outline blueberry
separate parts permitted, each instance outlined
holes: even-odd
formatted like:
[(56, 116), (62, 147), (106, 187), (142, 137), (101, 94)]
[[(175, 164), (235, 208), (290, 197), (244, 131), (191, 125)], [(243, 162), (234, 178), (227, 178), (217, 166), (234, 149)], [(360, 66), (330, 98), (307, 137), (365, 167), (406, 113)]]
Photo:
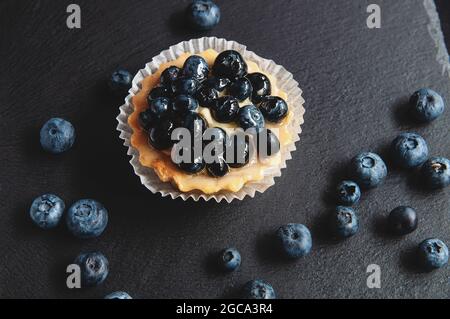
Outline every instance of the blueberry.
[(209, 72), (209, 67), (207, 63), (203, 57), (195, 55), (191, 55), (188, 59), (187, 58), (183, 66), (183, 75), (186, 77), (191, 77), (195, 79), (200, 82), (201, 82), (207, 79)]
[(197, 100), (192, 97), (193, 96), (187, 95), (179, 95), (174, 98), (172, 107), (174, 112), (180, 114), (184, 114), (188, 112), (195, 111), (196, 111), (199, 105)]
[(158, 98), (150, 101), (149, 110), (149, 111), (152, 115), (154, 119), (159, 120), (165, 118), (167, 118), (170, 114), (172, 110), (171, 105), (172, 107), (171, 102), (168, 98), (162, 97)]
[(281, 121), (281, 120), (285, 118), (288, 112), (288, 106), (286, 102), (282, 98), (275, 96), (269, 96), (263, 98), (261, 103), (259, 106), (262, 113), (267, 121), (277, 123)]
[(374, 153), (366, 152), (358, 155), (352, 159), (350, 166), (350, 172), (354, 177), (357, 183), (362, 186), (366, 188), (372, 188), (377, 186), (381, 184), (387, 175), (387, 168), (384, 162), (381, 157)]
[(423, 179), (427, 186), (433, 189), (445, 188), (450, 185), (450, 162), (447, 158), (439, 157), (433, 157), (426, 161), (423, 165), (421, 169)]
[(265, 124), (263, 115), (259, 109), (254, 105), (248, 105), (239, 109), (238, 118), (238, 122), (241, 128), (245, 130), (250, 128), (254, 128), (258, 132), (264, 128)]
[(195, 95), (195, 97), (198, 101), (200, 106), (205, 107), (212, 107), (215, 102), (215, 101), (218, 97), (218, 91), (215, 89), (204, 85), (199, 89)]
[(239, 268), (239, 267), (241, 263), (241, 256), (238, 250), (234, 248), (228, 248), (223, 250), (222, 250), (219, 255), (219, 264), (223, 270), (228, 271), (233, 271)]
[(257, 146), (258, 154), (260, 158), (266, 158), (278, 153), (280, 150), (280, 143), (278, 137), (269, 129), (267, 129), (263, 128), (262, 130), (258, 132), (257, 137)]
[(154, 127), (150, 130), (149, 137), (149, 142), (155, 149), (162, 150), (170, 148), (174, 143), (171, 136), (173, 131), (176, 127), (174, 120), (167, 119), (160, 122)]
[(430, 270), (440, 268), (444, 266), (448, 263), (449, 255), (448, 248), (444, 242), (438, 239), (432, 238), (434, 239), (427, 239), (419, 244), (418, 252), (418, 256), (420, 261), (424, 267)]
[(428, 148), (427, 144), (423, 138), (419, 135), (414, 133), (402, 133), (393, 141), (391, 147), (393, 158), (397, 164), (405, 168), (414, 168), (423, 164), (427, 160), (428, 156)]
[(150, 104), (150, 101), (161, 97), (170, 98), (172, 97), (172, 88), (165, 87), (161, 86), (157, 86), (151, 90), (147, 98), (148, 104)]
[(189, 130), (194, 137), (198, 135), (203, 136), (204, 132), (208, 127), (208, 125), (205, 119), (201, 115), (196, 112), (187, 112), (187, 113), (183, 115), (180, 121), (180, 126), (185, 128)]
[(140, 113), (138, 119), (139, 119), (139, 123), (144, 130), (148, 131), (157, 123), (157, 119), (153, 113), (148, 109), (146, 109), (146, 110)]
[(54, 154), (58, 154), (66, 151), (71, 148), (74, 143), (75, 139), (75, 130), (72, 124), (64, 119), (58, 118), (52, 118), (46, 122), (43, 126), (40, 131), (40, 142), (43, 149), (49, 152)]
[(218, 91), (218, 92), (222, 92), (228, 87), (231, 82), (228, 78), (222, 77), (223, 78), (219, 77), (212, 76), (206, 80), (205, 85)]
[(252, 87), (250, 81), (244, 77), (245, 78), (239, 78), (233, 82), (231, 84), (228, 89), (228, 94), (236, 98), (237, 100), (242, 101), (250, 97), (252, 93)]
[(226, 175), (229, 171), (229, 167), (224, 158), (220, 156), (219, 155), (213, 163), (209, 163), (206, 165), (209, 175), (213, 177), (222, 177)]
[(308, 228), (301, 224), (287, 224), (279, 228), (277, 232), (277, 237), (280, 243), (283, 250), (288, 257), (293, 258), (299, 258), (307, 255), (310, 253), (312, 246), (312, 239), (311, 234)]
[(102, 253), (98, 252), (93, 252), (89, 253), (82, 253), (75, 259), (75, 263), (80, 267), (81, 279), (83, 286), (96, 286), (100, 284), (105, 280), (108, 275), (109, 271), (109, 264), (107, 259)]
[(275, 291), (271, 285), (261, 280), (253, 280), (246, 283), (243, 288), (243, 297), (246, 299), (275, 299), (276, 297)]
[(126, 94), (126, 92), (130, 89), (132, 82), (132, 76), (128, 71), (123, 69), (120, 69), (113, 72), (111, 77), (109, 81), (109, 86), (112, 91), (118, 94)]
[(236, 118), (238, 114), (239, 110), (239, 102), (235, 98), (228, 96), (222, 96), (215, 100), (215, 103), (211, 107), (212, 115), (215, 120), (222, 123), (226, 123), (233, 122)]
[(393, 233), (400, 235), (405, 235), (412, 232), (416, 229), (418, 224), (418, 220), (416, 212), (413, 208), (406, 206), (399, 206), (390, 212), (388, 219), (388, 224)]
[(108, 213), (105, 207), (97, 201), (90, 199), (83, 199), (74, 203), (68, 210), (66, 218), (66, 223), (70, 232), (77, 237), (82, 238), (91, 238), (100, 236), (107, 226), (108, 220)]
[[(204, 150), (204, 153), (207, 152), (211, 151), (211, 155), (214, 156), (218, 156), (224, 154), (226, 150), (227, 145), (229, 141), (229, 138), (225, 130), (221, 128), (217, 127), (212, 127), (214, 128), (209, 128), (204, 134), (203, 136), (204, 146), (210, 145), (210, 147), (209, 148)], [(220, 146), (222, 151), (221, 150), (220, 154), (214, 154), (213, 150), (214, 151), (219, 149)]]
[(172, 90), (175, 94), (176, 95), (189, 95), (194, 96), (200, 87), (200, 82), (194, 78), (192, 77), (181, 77), (174, 81), (172, 86)]
[(248, 67), (246, 63), (241, 54), (236, 51), (232, 50), (227, 50), (222, 52), (217, 56), (213, 65), (212, 72), (214, 76), (221, 78), (227, 78), (233, 80), (243, 77), (247, 74)]
[(178, 67), (174, 66), (170, 66), (162, 72), (160, 79), (161, 86), (164, 87), (171, 87), (173, 83), (177, 80), (181, 72), (181, 71)]
[(436, 92), (430, 89), (425, 89), (425, 88), (417, 91), (411, 96), (410, 100), (410, 104), (412, 115), (418, 120), (424, 122), (430, 122), (434, 120), (441, 115), (444, 111), (445, 107), (444, 102), (441, 96)]
[(210, 30), (216, 26), (219, 23), (221, 14), (220, 13), (220, 9), (215, 3), (210, 0), (195, 0), (187, 7), (186, 12), (186, 17), (188, 22), (191, 26), (193, 28), (200, 31), (205, 31)]
[(56, 195), (50, 194), (46, 194), (38, 197), (34, 200), (30, 208), (29, 213), (31, 218), (36, 225), (44, 229), (48, 229), (56, 227), (59, 223), (62, 217), (65, 207), (64, 201)]
[[(185, 172), (189, 174), (196, 174), (202, 171), (205, 167), (205, 163), (202, 158), (203, 157), (196, 157), (192, 156), (193, 159), (189, 162), (182, 162), (178, 164), (178, 167)], [(192, 155), (193, 151), (191, 151)]]
[(242, 134), (242, 136), (235, 134), (230, 137), (230, 144), (229, 142), (230, 151), (227, 147), (226, 154), (226, 159), (229, 166), (233, 168), (239, 168), (245, 166), (249, 162), (250, 156), (250, 150), (249, 137)]
[(355, 235), (358, 230), (359, 226), (358, 219), (356, 213), (352, 208), (343, 206), (337, 206), (334, 211), (332, 215), (331, 224), (332, 229), (336, 235), (342, 238), (346, 238)]
[(122, 291), (118, 291), (107, 295), (107, 296), (104, 297), (104, 299), (124, 299), (122, 300), (129, 299), (134, 299), (127, 293)]
[(337, 191), (337, 199), (340, 204), (350, 206), (355, 204), (359, 201), (361, 194), (360, 188), (359, 188), (358, 184), (352, 181), (343, 181), (338, 184), (336, 191)]
[(251, 84), (253, 89), (252, 93), (252, 97), (251, 99), (253, 103), (258, 104), (266, 97), (270, 95), (271, 93), (271, 84), (269, 78), (265, 75), (261, 73), (252, 73), (247, 75), (247, 77), (249, 80)]

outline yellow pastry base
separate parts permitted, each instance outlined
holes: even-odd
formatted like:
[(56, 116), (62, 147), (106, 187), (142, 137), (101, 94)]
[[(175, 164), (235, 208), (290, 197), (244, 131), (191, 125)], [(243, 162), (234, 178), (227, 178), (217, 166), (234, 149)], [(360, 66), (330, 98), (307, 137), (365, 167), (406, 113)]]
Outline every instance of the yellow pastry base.
[[(135, 111), (128, 117), (128, 122), (133, 131), (131, 138), (131, 145), (139, 151), (139, 160), (142, 165), (153, 169), (160, 179), (164, 182), (170, 182), (182, 192), (197, 190), (205, 194), (214, 194), (224, 190), (234, 192), (238, 192), (247, 183), (262, 180), (268, 172), (280, 165), (281, 161), (280, 152), (263, 162), (253, 157), (245, 167), (231, 170), (226, 176), (219, 178), (210, 177), (205, 171), (194, 175), (187, 174), (182, 171), (171, 161), (169, 152), (160, 152), (149, 145), (147, 133), (139, 126), (138, 115), (148, 107), (146, 98), (153, 87), (158, 86), (161, 73), (170, 66), (182, 67), (185, 60), (192, 54), (186, 53), (175, 60), (161, 65), (158, 71), (144, 79), (141, 84), (142, 88), (131, 100)], [(285, 119), (280, 123), (275, 124), (266, 122), (266, 128), (278, 130), (278, 136), (282, 148), (292, 142), (292, 136), (287, 128), (292, 119), (292, 115), (290, 111)], [(289, 103), (286, 93), (277, 88), (276, 81), (271, 75), (261, 71), (257, 64), (251, 61), (247, 61), (248, 73), (260, 72), (269, 77), (272, 85), (272, 94), (281, 97)], [(208, 108), (200, 107), (199, 112), (207, 120), (209, 127), (219, 126), (228, 131), (236, 127), (235, 123), (218, 123), (212, 117)], [(210, 49), (198, 54), (205, 59), (211, 68), (218, 53), (214, 50)], [(249, 100), (240, 102), (240, 106), (251, 104)]]

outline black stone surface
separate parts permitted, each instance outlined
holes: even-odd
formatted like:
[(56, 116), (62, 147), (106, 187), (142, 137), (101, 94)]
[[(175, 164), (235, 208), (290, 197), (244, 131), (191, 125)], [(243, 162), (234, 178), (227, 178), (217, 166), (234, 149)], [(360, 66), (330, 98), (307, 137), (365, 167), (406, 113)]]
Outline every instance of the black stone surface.
[[(0, 217), (0, 298), (100, 298), (112, 291), (125, 290), (137, 298), (234, 297), (242, 284), (251, 279), (258, 278), (271, 282), (281, 298), (357, 297), (394, 298), (401, 297), (449, 297), (449, 268), (425, 274), (415, 265), (412, 251), (421, 240), (436, 236), (450, 244), (450, 189), (431, 193), (423, 190), (412, 172), (399, 171), (389, 164), (389, 175), (383, 187), (365, 193), (357, 208), (361, 222), (360, 233), (342, 243), (331, 239), (325, 226), (327, 213), (333, 205), (329, 191), (344, 175), (345, 168), (351, 157), (364, 150), (373, 150), (385, 157), (387, 145), (402, 131), (418, 131), (429, 143), (432, 155), (450, 156), (450, 111), (431, 125), (417, 125), (403, 116), (403, 106), (412, 92), (421, 87), (432, 87), (450, 101), (449, 80), (435, 60), (436, 49), (427, 29), (429, 21), (422, 0), (378, 1), (382, 9), (382, 29), (369, 30), (366, 25), (368, 1), (301, 0), (218, 1), (224, 17), (217, 28), (207, 33), (196, 33), (186, 30), (179, 15), (189, 1), (97, 1), (77, 0), (82, 10), (82, 29), (70, 31), (66, 26), (66, 6), (73, 1), (7, 1), (0, 1), (0, 137)], [(144, 188), (134, 174), (116, 128), (116, 118), (122, 99), (111, 96), (105, 85), (106, 78), (117, 66), (125, 67), (135, 72), (159, 52), (180, 41), (205, 35), (222, 37), (242, 43), (263, 57), (271, 58), (291, 71), (303, 90), (307, 112), (298, 149), (274, 187), (254, 198), (227, 204), (182, 202), (153, 195)], [(53, 231), (42, 231), (33, 226), (28, 216), (28, 210), (34, 197), (47, 192), (59, 194), (69, 205), (78, 198), (98, 198), (110, 211), (110, 223), (104, 234), (95, 240), (76, 240), (62, 226)], [(109, 257), (111, 272), (103, 286), (85, 290), (68, 290), (65, 285), (65, 268), (79, 252), (99, 249)], [(302, 222), (313, 230), (314, 246), (311, 255), (292, 263), (280, 257), (273, 245), (273, 233), (282, 223)], [(78, 136), (75, 147), (62, 156), (48, 155), (41, 150), (38, 137), (39, 128), (49, 117), (62, 116), (75, 124)], [(419, 213), (419, 228), (403, 239), (386, 234), (383, 222), (389, 211), (399, 205), (412, 205)], [(212, 258), (221, 248), (237, 246), (243, 257), (241, 270), (225, 276), (214, 269)], [(381, 268), (381, 289), (368, 289), (366, 267), (377, 263)]]

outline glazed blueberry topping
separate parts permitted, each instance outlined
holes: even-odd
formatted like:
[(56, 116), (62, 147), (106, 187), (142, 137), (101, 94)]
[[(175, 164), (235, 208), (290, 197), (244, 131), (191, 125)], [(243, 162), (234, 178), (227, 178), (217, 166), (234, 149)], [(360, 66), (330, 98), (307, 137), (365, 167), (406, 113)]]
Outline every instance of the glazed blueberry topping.
[(218, 6), (211, 0), (195, 0), (186, 8), (186, 18), (191, 27), (195, 29), (195, 30), (204, 31), (210, 30), (219, 23), (221, 14)]
[(144, 130), (148, 131), (155, 125), (157, 121), (157, 117), (149, 110), (151, 109), (146, 109), (146, 110), (140, 113), (139, 116), (139, 122), (141, 126)]
[(75, 130), (72, 124), (64, 119), (58, 118), (52, 118), (45, 123), (42, 127), (40, 131), (40, 143), (43, 149), (48, 152), (55, 154), (63, 153), (71, 148), (75, 141)]
[(189, 95), (179, 95), (174, 98), (172, 107), (174, 112), (178, 114), (184, 114), (188, 112), (195, 111), (196, 111), (199, 105), (198, 106), (198, 101), (191, 96)]
[(83, 199), (74, 203), (68, 210), (66, 218), (66, 223), (69, 230), (72, 234), (80, 238), (91, 238), (100, 236), (107, 226), (108, 220), (108, 213), (105, 207), (97, 201), (90, 199)]
[(340, 204), (350, 206), (356, 204), (359, 200), (361, 195), (361, 191), (357, 183), (356, 183), (352, 181), (343, 181), (338, 184), (336, 192), (337, 194), (337, 199)]
[(95, 286), (101, 284), (105, 280), (108, 275), (109, 271), (109, 263), (106, 257), (102, 253), (98, 252), (94, 252), (90, 253), (82, 253), (76, 258), (74, 263), (80, 267), (82, 286)]
[(236, 51), (232, 50), (228, 50), (222, 52), (217, 56), (212, 69), (214, 76), (219, 77), (224, 77), (233, 80), (243, 77), (247, 74), (247, 65), (240, 53)]
[(48, 229), (56, 227), (59, 223), (62, 217), (65, 207), (64, 201), (56, 195), (50, 194), (46, 194), (38, 197), (34, 200), (29, 210), (29, 214), (33, 222), (38, 226), (43, 229)]
[(417, 228), (418, 224), (418, 220), (416, 212), (413, 208), (406, 206), (400, 206), (391, 211), (388, 218), (388, 225), (392, 232), (399, 235), (405, 235), (412, 232)]
[(420, 135), (413, 133), (401, 133), (392, 143), (391, 149), (393, 158), (397, 164), (405, 168), (412, 168), (417, 167), (421, 165), (427, 160), (428, 156), (428, 147), (426, 142)]
[(310, 253), (312, 246), (312, 239), (311, 234), (308, 228), (301, 224), (287, 224), (279, 228), (277, 232), (277, 237), (284, 252), (288, 257), (293, 258), (299, 258), (305, 256)]
[(169, 116), (172, 110), (172, 106), (171, 101), (167, 98), (161, 97), (150, 101), (149, 107), (148, 109), (151, 114), (152, 114), (153, 118), (157, 120), (165, 118)]
[(161, 97), (171, 98), (172, 96), (172, 89), (167, 87), (159, 86), (154, 88), (150, 91), (150, 92), (147, 98), (148, 104), (150, 104), (150, 101)]
[(435, 189), (444, 188), (450, 185), (450, 162), (447, 158), (439, 157), (433, 157), (424, 163), (421, 169), (423, 178), (426, 184), (430, 188)]
[(174, 143), (172, 140), (171, 135), (176, 126), (174, 120), (167, 119), (157, 123), (157, 125), (150, 130), (149, 137), (149, 143), (155, 148), (159, 150), (163, 150), (172, 147)]
[(191, 157), (189, 162), (182, 162), (178, 164), (178, 167), (185, 172), (189, 174), (195, 174), (200, 172), (205, 168), (205, 164), (203, 160), (202, 156), (194, 157), (194, 151), (190, 150)]
[(253, 89), (252, 93), (252, 97), (251, 99), (253, 103), (258, 104), (263, 100), (263, 98), (271, 94), (271, 85), (270, 81), (267, 76), (261, 73), (251, 73), (246, 76), (249, 80), (251, 84)]
[(206, 165), (208, 173), (213, 177), (222, 177), (226, 175), (229, 171), (229, 167), (224, 158), (220, 156), (218, 157), (217, 157), (216, 161), (212, 163), (210, 163)]
[(228, 94), (236, 98), (237, 100), (242, 101), (250, 97), (252, 93), (252, 87), (250, 82), (247, 78), (243, 77), (238, 79), (231, 83), (228, 89)]
[(371, 188), (375, 187), (379, 185), (383, 182), (387, 175), (387, 168), (384, 162), (381, 157), (374, 153), (365, 152), (367, 153), (362, 153), (353, 158), (350, 165), (350, 174), (354, 177), (356, 182), (360, 185), (366, 188)]
[(173, 92), (177, 95), (189, 95), (194, 96), (199, 88), (200, 86), (200, 82), (194, 78), (192, 77), (181, 77), (174, 81), (172, 87)]
[(253, 128), (257, 130), (255, 131), (259, 131), (264, 128), (265, 124), (264, 119), (264, 117), (260, 110), (254, 105), (248, 105), (239, 109), (238, 118), (238, 120), (239, 126), (245, 130), (251, 128)]
[(228, 87), (231, 82), (228, 78), (225, 78), (215, 77), (214, 76), (207, 79), (205, 85), (218, 91), (218, 92), (222, 92)]
[(274, 96), (263, 97), (261, 104), (259, 106), (262, 113), (267, 121), (277, 123), (281, 121), (281, 120), (285, 118), (288, 112), (288, 106), (286, 102), (282, 98)]
[(171, 87), (173, 83), (177, 80), (181, 72), (181, 71), (178, 67), (174, 66), (170, 66), (162, 72), (160, 79), (160, 82), (161, 86), (166, 87)]
[(196, 112), (187, 112), (187, 113), (183, 115), (182, 119), (180, 121), (180, 126), (185, 128), (189, 130), (194, 135), (199, 134), (203, 135), (204, 131), (208, 128), (208, 125), (205, 119), (201, 115)]
[(444, 102), (441, 96), (436, 92), (430, 89), (420, 89), (413, 94), (410, 99), (410, 104), (412, 115), (418, 120), (424, 122), (430, 122), (434, 120), (440, 116), (444, 111), (445, 107)]
[(209, 72), (209, 67), (207, 63), (204, 58), (201, 57), (196, 55), (191, 55), (185, 62), (183, 66), (183, 76), (187, 77), (191, 77), (195, 79), (200, 82), (201, 82), (207, 79)]
[(226, 159), (229, 166), (233, 168), (239, 168), (245, 166), (249, 161), (250, 155), (249, 136), (239, 136), (235, 134), (230, 137), (230, 141), (229, 146), (231, 149), (230, 151), (227, 147), (226, 154)]
[(246, 283), (243, 288), (242, 297), (246, 299), (275, 299), (276, 297), (275, 291), (271, 285), (261, 280), (253, 280)]
[(223, 129), (218, 127), (213, 127), (215, 128), (210, 128), (205, 132), (203, 136), (204, 148), (204, 155), (212, 156), (215, 160), (219, 156), (224, 157), (224, 153), (226, 152), (227, 144), (229, 140), (227, 133)]
[(205, 107), (212, 107), (215, 102), (215, 101), (218, 97), (218, 91), (215, 89), (205, 85), (203, 85), (197, 92), (195, 96), (195, 97), (198, 101), (200, 106)]
[(104, 299), (124, 299), (122, 300), (129, 299), (134, 299), (127, 293), (122, 291), (118, 291), (107, 295), (107, 296), (104, 297)]
[(359, 226), (358, 219), (356, 213), (352, 208), (343, 206), (337, 206), (332, 215), (331, 221), (331, 225), (332, 229), (336, 235), (342, 238), (346, 238), (355, 235), (358, 230)]
[(112, 91), (118, 94), (126, 94), (126, 93), (131, 86), (132, 80), (132, 76), (128, 71), (123, 69), (119, 69), (112, 73), (112, 75), (109, 82), (109, 86)]
[(241, 256), (238, 250), (234, 248), (228, 248), (223, 250), (222, 250), (219, 255), (219, 266), (225, 271), (234, 271), (238, 269), (241, 263)]
[(269, 129), (262, 129), (257, 135), (257, 143), (258, 155), (263, 158), (269, 157), (273, 155), (278, 153), (280, 150), (280, 143), (278, 137)]
[(239, 102), (234, 98), (230, 96), (222, 96), (215, 100), (215, 103), (211, 107), (212, 115), (215, 120), (222, 123), (226, 123), (233, 122), (236, 118), (238, 114), (239, 110)]
[(448, 263), (449, 255), (448, 247), (444, 242), (439, 239), (434, 238), (432, 239), (427, 239), (420, 243), (418, 250), (418, 256), (420, 261), (424, 267), (430, 270), (440, 268), (444, 266)]

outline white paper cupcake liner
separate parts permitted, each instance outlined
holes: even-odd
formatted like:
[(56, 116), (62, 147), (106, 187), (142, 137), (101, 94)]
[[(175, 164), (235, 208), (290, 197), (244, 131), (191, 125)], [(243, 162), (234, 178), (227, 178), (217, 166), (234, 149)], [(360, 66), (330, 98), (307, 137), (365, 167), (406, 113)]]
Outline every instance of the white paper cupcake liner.
[[(204, 37), (179, 43), (162, 52), (156, 56), (139, 71), (132, 81), (132, 87), (129, 91), (129, 95), (125, 98), (125, 102), (120, 108), (120, 113), (117, 118), (118, 123), (117, 129), (120, 133), (120, 138), (124, 140), (124, 144), (128, 149), (127, 154), (133, 157), (130, 161), (135, 173), (139, 176), (141, 183), (153, 193), (159, 193), (164, 197), (169, 196), (173, 199), (177, 198), (198, 200), (202, 198), (206, 201), (213, 200), (220, 202), (224, 200), (229, 203), (235, 199), (242, 200), (245, 196), (254, 197), (256, 192), (262, 193), (275, 183), (274, 178), (281, 176), (281, 169), (286, 168), (286, 161), (291, 159), (291, 152), (296, 150), (295, 142), (299, 141), (299, 136), (301, 132), (301, 125), (304, 121), (303, 116), (305, 112), (303, 104), (302, 92), (292, 74), (283, 67), (278, 65), (274, 61), (262, 58), (251, 51), (247, 50), (245, 46), (236, 42), (214, 37)], [(161, 64), (175, 60), (182, 54), (187, 52), (195, 54), (208, 49), (213, 49), (219, 52), (232, 49), (241, 53), (245, 60), (255, 61), (262, 70), (276, 78), (278, 88), (287, 93), (290, 110), (293, 114), (293, 118), (289, 125), (289, 130), (293, 136), (293, 142), (283, 147), (281, 151), (281, 162), (278, 168), (269, 170), (264, 179), (254, 182), (249, 182), (238, 192), (223, 191), (213, 194), (205, 194), (199, 191), (182, 192), (169, 182), (162, 182), (152, 168), (145, 167), (140, 163), (138, 150), (131, 146), (130, 140), (133, 131), (128, 122), (128, 118), (133, 112), (132, 98), (141, 90), (141, 84), (142, 80), (157, 71)]]

